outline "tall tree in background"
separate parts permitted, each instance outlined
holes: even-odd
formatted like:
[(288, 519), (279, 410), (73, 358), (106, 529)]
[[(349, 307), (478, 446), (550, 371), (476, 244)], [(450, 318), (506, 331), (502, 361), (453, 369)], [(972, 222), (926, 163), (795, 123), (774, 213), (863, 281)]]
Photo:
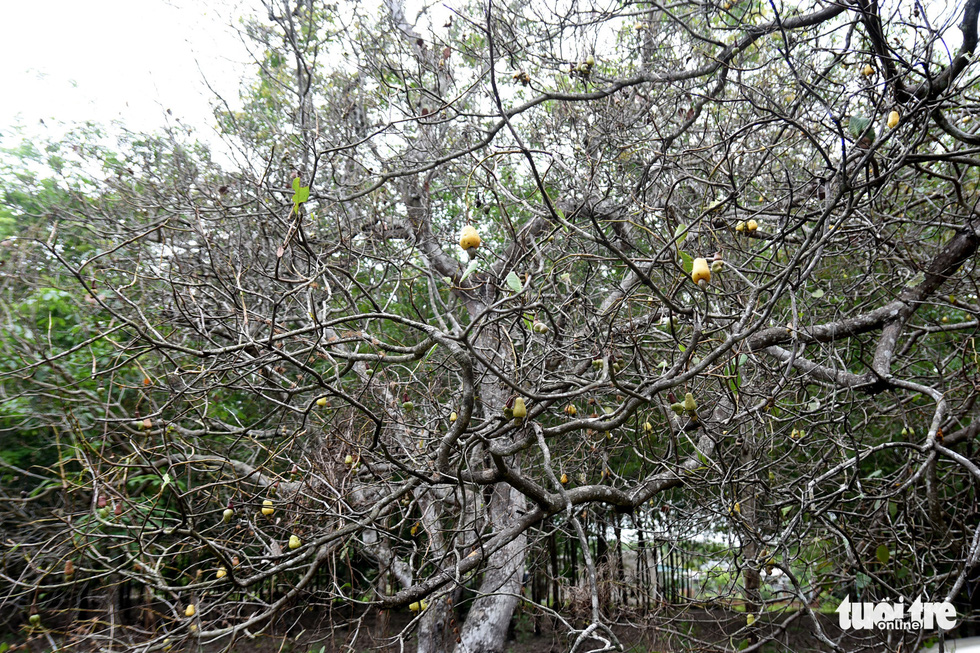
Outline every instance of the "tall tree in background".
[[(336, 604), (414, 609), (419, 653), (503, 651), (532, 548), (556, 531), (577, 540), (585, 556), (588, 604), (584, 623), (552, 605), (574, 648), (615, 643), (590, 545), (607, 535), (593, 520), (611, 510), (648, 524), (670, 504), (731, 538), (732, 586), (751, 618), (738, 633), (748, 643), (772, 640), (796, 620), (807, 621), (824, 647), (843, 650), (811, 607), (839, 587), (885, 598), (953, 599), (980, 561), (976, 513), (977, 283), (974, 259), (978, 244), (975, 51), (979, 0), (928, 15), (925, 7), (830, 3), (692, 2), (558, 9), (545, 3), (488, 4), (408, 16), (406, 5), (390, 0), (382, 6), (272, 3), (246, 26), (259, 72), (238, 103), (220, 101), (216, 113), (240, 169), (225, 172), (177, 136), (129, 138), (118, 158), (75, 142), (76, 178), (100, 161), (108, 175), (97, 184), (40, 184), (30, 169), (5, 170), (3, 311), (12, 328), (0, 340), (5, 542), (2, 602), (10, 614), (72, 617), (95, 587), (105, 588), (101, 617), (69, 635), (102, 645), (160, 647), (179, 638), (225, 642)], [(146, 618), (126, 624), (111, 590), (126, 581), (146, 586)], [(764, 594), (762, 578), (778, 569), (791, 581), (780, 595)], [(886, 633), (885, 643), (897, 649), (916, 634)], [(762, 620), (768, 605), (796, 607)]]

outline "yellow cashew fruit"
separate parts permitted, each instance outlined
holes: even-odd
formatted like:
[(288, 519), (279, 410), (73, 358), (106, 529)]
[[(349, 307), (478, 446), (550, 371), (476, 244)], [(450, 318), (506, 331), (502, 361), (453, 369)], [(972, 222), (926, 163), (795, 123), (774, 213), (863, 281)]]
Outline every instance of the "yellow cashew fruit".
[(514, 404), (512, 411), (513, 418), (519, 421), (527, 416), (527, 411), (525, 403), (523, 398), (519, 397), (515, 399)]
[(273, 502), (270, 500), (264, 500), (262, 506), (261, 513), (266, 516), (270, 516), (274, 513)]
[(465, 225), (462, 230), (459, 243), (462, 249), (466, 250), (478, 248), (481, 244), (481, 239), (475, 228), (471, 225)]
[(686, 393), (685, 398), (683, 404), (683, 408), (685, 412), (692, 415), (696, 412), (697, 408), (697, 403), (692, 393)]
[(711, 276), (711, 272), (706, 259), (702, 258), (694, 258), (691, 276), (693, 281), (697, 284), (701, 281), (710, 282)]
[(890, 129), (894, 129), (899, 123), (900, 119), (900, 115), (898, 111), (893, 110), (889, 113), (887, 121), (887, 125)]

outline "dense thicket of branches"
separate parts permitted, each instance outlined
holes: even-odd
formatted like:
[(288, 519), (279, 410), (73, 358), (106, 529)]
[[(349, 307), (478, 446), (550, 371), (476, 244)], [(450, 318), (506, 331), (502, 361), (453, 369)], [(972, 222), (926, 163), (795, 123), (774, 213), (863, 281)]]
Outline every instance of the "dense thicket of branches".
[[(977, 85), (973, 60), (980, 0), (943, 8), (858, 2), (613, 3), (603, 7), (498, 2), (408, 16), (404, 6), (327, 5), (311, 1), (276, 5), (246, 25), (258, 71), (241, 102), (215, 104), (240, 169), (222, 170), (177, 134), (128, 139), (113, 156), (86, 143), (19, 153), (63, 172), (66, 160), (80, 161), (74, 173), (38, 177), (36, 164), (5, 171), (0, 409), (3, 503), (2, 613), (11, 627), (42, 615), (28, 633), (117, 648), (236, 637), (334, 605), (422, 608), (411, 625), (419, 651), (501, 651), (531, 552), (560, 536), (584, 549), (583, 617), (559, 602), (546, 607), (573, 648), (615, 646), (598, 567), (588, 552), (611, 509), (628, 525), (662, 529), (681, 516), (702, 525), (697, 541), (721, 541), (729, 580), (716, 595), (754, 616), (731, 637), (697, 646), (763, 645), (794, 621), (807, 622), (826, 650), (843, 650), (813, 610), (843, 597), (952, 599), (978, 564), (976, 436), (978, 294)], [(121, 614), (114, 591), (125, 582), (145, 587), (145, 613), (137, 623)], [(867, 632), (867, 646), (907, 647), (920, 633)], [(465, 253), (457, 242), (464, 225), (475, 227), (483, 243)], [(709, 283), (691, 281), (698, 257), (713, 265)], [(95, 163), (107, 172), (95, 188), (78, 181)], [(789, 581), (773, 592), (764, 581), (778, 574)], [(524, 404), (524, 420), (504, 414)]]

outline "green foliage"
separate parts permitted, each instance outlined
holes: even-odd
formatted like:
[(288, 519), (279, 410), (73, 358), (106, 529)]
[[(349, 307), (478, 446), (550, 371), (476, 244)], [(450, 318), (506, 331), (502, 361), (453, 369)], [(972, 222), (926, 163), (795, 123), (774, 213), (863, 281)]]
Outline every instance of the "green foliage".
[(301, 186), (301, 183), (298, 177), (293, 180), (292, 186), (294, 191), (292, 199), (294, 213), (298, 214), (300, 205), (308, 201), (310, 194), (310, 190), (309, 186)]
[[(47, 572), (76, 557), (92, 579), (124, 577), (157, 589), (166, 603), (202, 597), (201, 629), (246, 622), (251, 611), (305, 603), (306, 594), (276, 602), (300, 580), (330, 576), (312, 603), (336, 607), (383, 601), (400, 589), (388, 571), (404, 566), (417, 586), (506, 532), (510, 518), (528, 519), (528, 551), (550, 536), (564, 547), (613, 502), (660, 539), (649, 548), (679, 546), (711, 562), (701, 576), (706, 593), (726, 600), (749, 592), (745, 573), (779, 565), (793, 572), (802, 589), (764, 585), (757, 614), (788, 609), (786, 596), (825, 603), (846, 583), (871, 594), (882, 581), (904, 592), (942, 587), (959, 558), (952, 544), (925, 547), (918, 570), (896, 542), (921, 541), (923, 531), (966, 522), (974, 492), (967, 471), (953, 458), (937, 457), (922, 439), (942, 397), (945, 429), (969, 429), (974, 401), (976, 285), (969, 265), (944, 275), (943, 290), (910, 300), (886, 374), (877, 369), (884, 307), (923, 283), (937, 256), (968, 224), (977, 178), (957, 168), (970, 161), (950, 133), (936, 131), (926, 113), (902, 122), (921, 131), (874, 133), (886, 104), (879, 87), (837, 64), (865, 55), (836, 35), (851, 19), (776, 29), (771, 6), (744, 1), (715, 7), (610, 9), (609, 17), (544, 6), (509, 11), (478, 30), (459, 18), (416, 38), (397, 17), (299, 4), (244, 23), (260, 64), (237, 109), (218, 109), (218, 123), (253, 169), (222, 172), (202, 146), (174, 133), (127, 137), (112, 147), (95, 127), (72, 132), (56, 145), (23, 143), (2, 153), (0, 237), (7, 237), (2, 306), (9, 326), (0, 337), (0, 451), (5, 485), (24, 489), (37, 513), (18, 546), (35, 554), (9, 574), (23, 578), (16, 599), (57, 603), (62, 587)], [(689, 284), (694, 259), (716, 252), (726, 265), (703, 290)], [(455, 236), (462, 224), (478, 224), (484, 242), (472, 260), (461, 260)], [(527, 398), (528, 420), (504, 419), (503, 407), (516, 396)], [(919, 494), (927, 474), (935, 480), (939, 516)], [(458, 583), (475, 596), (487, 561)], [(936, 112), (961, 110), (944, 95), (922, 105)], [(292, 553), (283, 545), (293, 533), (316, 545)], [(213, 575), (236, 556), (235, 583)], [(856, 545), (863, 571), (844, 566)], [(598, 549), (610, 536), (596, 529), (587, 535)], [(734, 228), (751, 218), (760, 224), (756, 234)], [(671, 410), (689, 392), (698, 407)]]

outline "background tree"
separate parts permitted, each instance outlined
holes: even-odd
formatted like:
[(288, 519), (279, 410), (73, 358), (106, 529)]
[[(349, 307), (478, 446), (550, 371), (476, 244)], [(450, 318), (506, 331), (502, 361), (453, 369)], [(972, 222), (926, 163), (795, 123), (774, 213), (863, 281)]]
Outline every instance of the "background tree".
[[(923, 6), (883, 8), (879, 4), (631, 3), (600, 10), (535, 3), (473, 5), (439, 16), (434, 5), (413, 17), (395, 0), (379, 8), (313, 3), (272, 3), (249, 23), (256, 79), (244, 91), (241, 111), (219, 101), (217, 114), (240, 168), (223, 171), (185, 136), (131, 137), (112, 156), (107, 149), (73, 151), (86, 163), (45, 183), (23, 170), (6, 170), (4, 311), (11, 329), (2, 339), (5, 612), (42, 617), (31, 633), (50, 630), (106, 646), (157, 647), (184, 638), (229, 642), (275, 623), (297, 623), (307, 609), (357, 620), (367, 607), (412, 609), (419, 651), (502, 651), (533, 550), (570, 537), (584, 554), (585, 593), (565, 595), (570, 604), (546, 606), (572, 648), (613, 646), (606, 523), (656, 530), (690, 540), (682, 524), (711, 524), (729, 542), (730, 580), (720, 590), (749, 616), (713, 644), (758, 647), (807, 621), (821, 647), (853, 650), (813, 609), (833, 592), (892, 600), (956, 597), (980, 560), (974, 461), (977, 329), (975, 84), (969, 62), (977, 42), (977, 0), (930, 15)], [(146, 588), (139, 620), (131, 619), (117, 592), (127, 582)], [(863, 644), (899, 648), (918, 633), (868, 633)], [(763, 581), (779, 571), (790, 581), (780, 592)], [(102, 173), (86, 187), (77, 180), (97, 162)], [(573, 617), (575, 596), (587, 596), (583, 620)], [(961, 24), (962, 44), (954, 50), (952, 24)]]

